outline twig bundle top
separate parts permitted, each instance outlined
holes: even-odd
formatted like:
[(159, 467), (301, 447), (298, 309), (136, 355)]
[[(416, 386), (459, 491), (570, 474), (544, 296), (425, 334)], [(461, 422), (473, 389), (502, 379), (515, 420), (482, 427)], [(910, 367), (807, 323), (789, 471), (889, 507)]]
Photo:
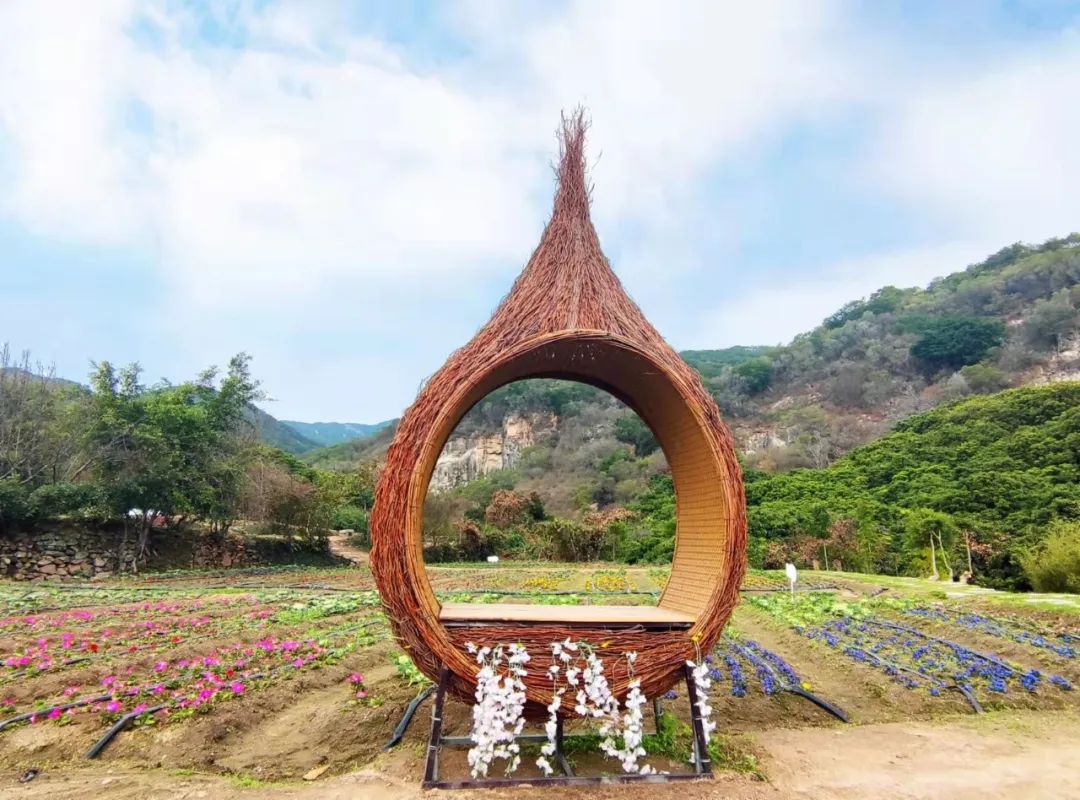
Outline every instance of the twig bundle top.
[[(425, 674), (435, 680), (444, 664), (453, 672), (452, 691), (470, 698), (475, 688), (476, 665), (464, 644), (525, 643), (533, 657), (526, 683), (530, 702), (546, 706), (552, 687), (545, 673), (550, 643), (564, 639), (585, 640), (614, 654), (637, 651), (634, 671), (648, 697), (664, 691), (682, 675), (682, 663), (714, 645), (738, 600), (738, 588), (746, 568), (746, 523), (742, 480), (731, 437), (698, 376), (662, 338), (623, 289), (603, 253), (591, 219), (584, 150), (587, 125), (580, 109), (561, 124), (558, 184), (553, 213), (532, 258), (488, 323), (429, 380), (400, 422), (379, 481), (372, 518), (371, 567), (396, 637)], [(624, 606), (613, 608), (533, 607), (527, 614), (493, 607), (478, 615), (439, 605), (423, 568), (422, 514), (429, 481), (442, 448), (464, 414), (483, 397), (505, 383), (536, 376), (578, 380), (606, 390), (630, 406), (652, 428), (670, 464), (676, 492), (677, 533), (671, 575), (657, 608)], [(630, 678), (624, 659), (612, 658), (608, 677), (617, 696), (623, 695)]]

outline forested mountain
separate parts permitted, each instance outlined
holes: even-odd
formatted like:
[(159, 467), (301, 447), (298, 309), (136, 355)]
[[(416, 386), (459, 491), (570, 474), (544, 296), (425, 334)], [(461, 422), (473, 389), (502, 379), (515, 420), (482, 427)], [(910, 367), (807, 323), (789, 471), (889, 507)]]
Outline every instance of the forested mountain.
[(853, 447), (881, 435), (898, 420), (946, 401), (1027, 384), (1080, 376), (1080, 233), (1034, 246), (1015, 244), (964, 270), (935, 280), (926, 289), (885, 287), (866, 298), (850, 302), (811, 331), (757, 358), (705, 377), (750, 463), (768, 469), (825, 465)]
[(348, 471), (356, 468), (359, 464), (370, 461), (382, 461), (396, 428), (396, 419), (388, 422), (373, 434), (333, 445), (312, 450), (302, 455), (302, 460), (316, 468), (337, 471)]
[(308, 452), (319, 447), (319, 443), (309, 438), (289, 424), (279, 420), (256, 406), (252, 405), (250, 411), (251, 419), (260, 440), (266, 444), (292, 454), (296, 455)]
[(315, 447), (324, 447), (338, 444), (372, 435), (389, 425), (393, 424), (393, 420), (387, 420), (373, 424), (357, 423), (319, 422), (312, 423), (289, 420), (281, 420), (282, 424), (291, 428), (313, 443)]
[[(767, 471), (827, 465), (853, 448), (881, 436), (900, 420), (944, 402), (1012, 387), (1080, 376), (1080, 233), (1034, 246), (1015, 244), (964, 270), (935, 280), (926, 288), (883, 287), (868, 298), (852, 301), (786, 346), (685, 351), (682, 356), (698, 371), (720, 406), (748, 465)], [(558, 471), (561, 492), (590, 493), (582, 485), (595, 482), (597, 467), (620, 446), (613, 427), (620, 406), (598, 390), (551, 381), (535, 381), (506, 386), (483, 400), (461, 423), (443, 456), (472, 462), (452, 473), (464, 479), (522, 462), (539, 479), (544, 468)], [(341, 468), (380, 454), (388, 437), (308, 453), (310, 463)], [(547, 463), (544, 449), (585, 454)], [(614, 482), (623, 484), (620, 495), (638, 490), (620, 468)], [(544, 423), (553, 414), (555, 426)]]

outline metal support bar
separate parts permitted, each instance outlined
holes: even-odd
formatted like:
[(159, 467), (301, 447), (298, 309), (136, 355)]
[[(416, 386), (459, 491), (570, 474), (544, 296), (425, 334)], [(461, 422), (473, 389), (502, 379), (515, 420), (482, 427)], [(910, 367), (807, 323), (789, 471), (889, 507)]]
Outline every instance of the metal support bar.
[(711, 775), (711, 765), (705, 735), (704, 726), (698, 706), (698, 695), (691, 668), (689, 664), (684, 664), (684, 677), (687, 685), (688, 697), (691, 708), (691, 720), (694, 737), (694, 748), (695, 772), (704, 775)]
[(441, 671), (435, 702), (432, 714), (432, 720), (423, 785), (427, 787), (436, 784), (438, 777), (438, 756), (442, 738), (443, 719), (446, 691), (450, 678), (450, 670), (444, 666)]

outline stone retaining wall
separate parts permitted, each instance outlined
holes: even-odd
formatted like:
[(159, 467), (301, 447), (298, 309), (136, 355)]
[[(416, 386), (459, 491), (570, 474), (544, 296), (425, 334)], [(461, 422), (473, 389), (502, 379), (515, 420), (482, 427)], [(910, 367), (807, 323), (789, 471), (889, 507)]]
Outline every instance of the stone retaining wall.
[[(80, 579), (105, 578), (115, 573), (130, 570), (135, 544), (133, 534), (125, 544), (122, 530), (100, 530), (59, 523), (52, 526), (0, 536), (0, 578), (19, 580)], [(151, 558), (139, 568), (148, 571), (174, 569), (221, 569), (291, 563), (300, 552), (332, 560), (328, 550), (272, 539), (231, 534), (221, 536), (195, 530), (153, 531), (150, 542)]]
[(0, 538), (0, 577), (23, 580), (107, 576), (120, 569), (121, 562), (130, 564), (134, 549), (134, 542), (128, 542), (126, 547), (122, 546), (122, 531), (92, 530), (76, 527), (59, 526), (50, 530), (16, 533)]

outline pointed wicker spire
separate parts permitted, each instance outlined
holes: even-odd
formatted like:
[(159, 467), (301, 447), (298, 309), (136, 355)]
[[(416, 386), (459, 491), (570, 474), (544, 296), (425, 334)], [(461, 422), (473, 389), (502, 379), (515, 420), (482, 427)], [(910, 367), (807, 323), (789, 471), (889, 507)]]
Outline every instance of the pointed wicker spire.
[[(610, 643), (612, 653), (638, 651), (637, 674), (648, 697), (664, 690), (680, 675), (684, 660), (715, 643), (736, 603), (739, 583), (745, 570), (745, 513), (741, 477), (731, 438), (714, 403), (697, 376), (653, 328), (623, 288), (604, 255), (591, 220), (585, 157), (586, 117), (581, 109), (561, 120), (557, 190), (552, 215), (529, 262), (487, 324), (433, 376), (401, 419), (379, 482), (372, 519), (371, 566), (395, 634), (423, 672), (434, 680), (444, 665), (455, 675), (451, 690), (467, 700), (475, 689), (475, 664), (465, 651), (465, 643), (525, 642), (534, 658), (529, 674), (543, 676), (549, 643), (563, 638), (596, 636)], [(528, 377), (563, 377), (599, 385), (629, 404), (653, 428), (671, 466), (678, 499), (678, 530), (672, 573), (659, 604), (661, 612), (693, 622), (691, 630), (601, 627), (591, 633), (578, 626), (508, 620), (500, 625), (446, 627), (423, 565), (423, 506), (434, 465), (458, 421), (478, 400), (502, 384)], [(550, 701), (550, 686), (540, 677), (526, 681), (534, 711)], [(625, 693), (629, 677), (621, 660), (609, 675), (615, 693)]]

